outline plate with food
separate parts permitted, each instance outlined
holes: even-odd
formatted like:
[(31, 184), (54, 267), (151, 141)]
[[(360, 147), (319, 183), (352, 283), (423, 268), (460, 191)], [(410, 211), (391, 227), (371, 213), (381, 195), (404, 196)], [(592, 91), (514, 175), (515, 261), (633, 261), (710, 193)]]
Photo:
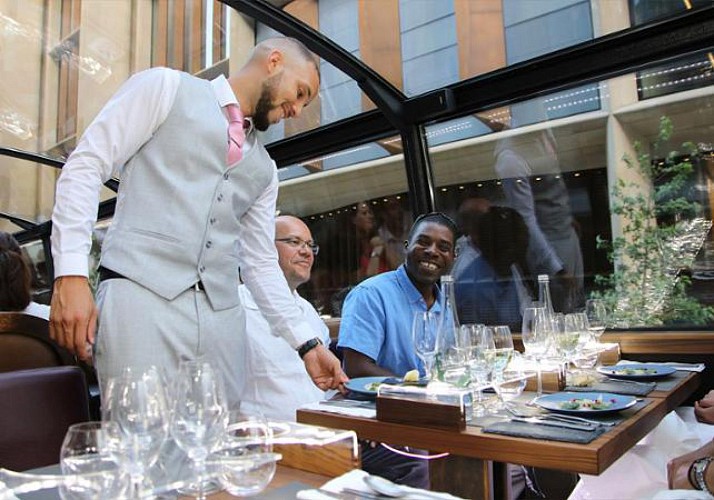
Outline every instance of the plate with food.
[(651, 379), (665, 377), (673, 373), (677, 370), (672, 367), (664, 365), (646, 364), (619, 364), (617, 365), (597, 367), (597, 371), (611, 378), (629, 380)]
[(559, 392), (538, 397), (534, 402), (537, 406), (550, 411), (568, 414), (576, 414), (580, 415), (584, 414), (597, 415), (617, 412), (631, 407), (636, 404), (637, 400), (635, 397), (631, 396), (600, 392)]
[(351, 379), (344, 385), (347, 389), (357, 394), (376, 397), (378, 392), (379, 386), (383, 384), (423, 386), (427, 385), (429, 379), (420, 379), (418, 370), (411, 370), (405, 374), (404, 378), (379, 376), (371, 377), (363, 377)]
[(350, 379), (345, 385), (348, 390), (357, 394), (376, 397), (379, 387), (389, 377), (379, 376), (374, 377), (362, 377)]

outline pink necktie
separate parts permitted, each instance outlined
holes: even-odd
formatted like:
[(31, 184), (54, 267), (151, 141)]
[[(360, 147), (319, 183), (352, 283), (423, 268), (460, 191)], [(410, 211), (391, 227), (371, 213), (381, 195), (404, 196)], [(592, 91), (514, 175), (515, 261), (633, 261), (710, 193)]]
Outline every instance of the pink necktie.
[(244, 117), (238, 105), (236, 104), (227, 104), (226, 109), (229, 123), (228, 130), (228, 151), (227, 164), (232, 165), (239, 161), (242, 157), (242, 146), (245, 140), (245, 134), (243, 126)]

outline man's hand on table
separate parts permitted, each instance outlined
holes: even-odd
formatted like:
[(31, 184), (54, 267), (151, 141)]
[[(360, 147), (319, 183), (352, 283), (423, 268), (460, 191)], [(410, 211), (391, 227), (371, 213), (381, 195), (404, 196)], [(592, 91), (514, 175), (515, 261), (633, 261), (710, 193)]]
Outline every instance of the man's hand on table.
[(306, 369), (314, 384), (321, 390), (336, 389), (343, 393), (347, 392), (343, 384), (349, 380), (342, 370), (338, 359), (323, 345), (319, 345), (306, 353), (303, 359)]

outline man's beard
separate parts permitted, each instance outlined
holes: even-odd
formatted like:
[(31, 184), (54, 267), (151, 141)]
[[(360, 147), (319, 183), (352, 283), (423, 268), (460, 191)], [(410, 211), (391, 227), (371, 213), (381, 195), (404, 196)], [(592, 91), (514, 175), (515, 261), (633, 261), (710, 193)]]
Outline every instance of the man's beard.
[(274, 94), (281, 75), (274, 75), (263, 82), (261, 89), (261, 94), (257, 103), (255, 111), (252, 118), (254, 127), (260, 132), (267, 130), (271, 124), (269, 120), (269, 113), (274, 107), (272, 103)]

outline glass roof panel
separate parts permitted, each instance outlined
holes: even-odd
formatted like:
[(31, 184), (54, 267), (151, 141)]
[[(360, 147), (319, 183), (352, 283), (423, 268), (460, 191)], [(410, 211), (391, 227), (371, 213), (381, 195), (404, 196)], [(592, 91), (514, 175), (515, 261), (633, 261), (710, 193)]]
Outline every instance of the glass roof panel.
[(587, 0), (505, 0), (498, 2), (443, 0), (401, 0), (397, 1), (321, 0), (312, 4), (318, 12), (307, 13), (302, 0), (294, 0), (284, 5), (284, 10), (307, 22), (315, 17), (320, 32), (361, 60), (410, 97), (517, 63), (531, 59), (634, 26), (664, 19), (688, 10), (711, 5), (711, 0), (662, 1), (630, 0), (619, 2), (598, 2)]
[[(1, 0), (0, 5), (0, 38), (3, 49), (3, 63), (0, 72), (0, 146), (44, 154), (63, 161), (74, 148), (78, 138), (104, 104), (132, 74), (156, 66), (167, 66), (210, 79), (238, 69), (247, 58), (255, 42), (279, 34), (215, 0), (208, 2), (152, 2), (65, 0), (47, 3), (41, 0)], [(329, 63), (321, 61), (322, 84), (319, 96), (305, 110), (300, 117), (274, 127), (262, 138), (268, 143), (373, 109), (374, 105), (359, 89), (356, 83)]]

